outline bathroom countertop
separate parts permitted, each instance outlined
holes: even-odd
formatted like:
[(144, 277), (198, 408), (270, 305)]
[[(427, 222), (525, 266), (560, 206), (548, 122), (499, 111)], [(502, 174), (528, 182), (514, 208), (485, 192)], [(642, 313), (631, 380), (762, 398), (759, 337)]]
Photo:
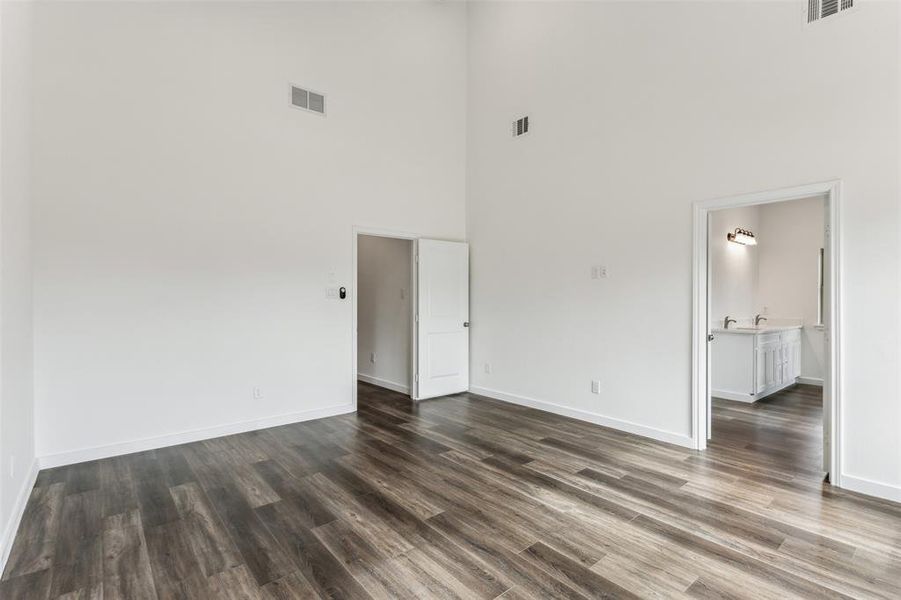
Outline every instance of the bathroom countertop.
[(745, 334), (746, 335), (762, 333), (790, 331), (788, 330), (802, 329), (802, 325), (787, 325), (783, 326), (773, 326), (751, 327), (731, 327), (727, 329), (721, 327), (710, 330), (715, 333)]

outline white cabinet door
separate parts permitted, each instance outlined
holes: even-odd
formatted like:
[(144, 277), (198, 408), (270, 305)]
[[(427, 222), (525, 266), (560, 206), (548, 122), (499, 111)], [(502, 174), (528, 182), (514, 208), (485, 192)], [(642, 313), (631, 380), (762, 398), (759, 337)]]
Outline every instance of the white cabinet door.
[(788, 380), (788, 346), (782, 344), (779, 348), (779, 385), (785, 384)]
[(794, 366), (795, 362), (794, 355), (794, 343), (790, 343), (786, 345), (785, 352), (786, 356), (785, 367), (785, 382), (793, 382), (794, 376)]
[(775, 381), (776, 385), (782, 385), (784, 378), (784, 363), (785, 349), (783, 345), (779, 345), (775, 350), (776, 354), (776, 361), (775, 370), (776, 374)]
[(796, 332), (785, 336), (771, 333), (759, 335), (756, 341), (754, 382), (756, 399), (758, 400), (790, 384), (795, 383), (796, 379), (800, 375), (801, 349), (800, 334)]
[(766, 378), (766, 369), (767, 355), (765, 347), (761, 347), (756, 350), (756, 362), (755, 385), (755, 394), (759, 395), (767, 388)]
[(797, 379), (801, 374), (801, 344), (799, 340), (793, 344), (792, 351), (793, 361), (792, 378)]
[(776, 348), (772, 346), (767, 346), (765, 349), (765, 368), (766, 372), (765, 379), (765, 386), (768, 388), (776, 384), (776, 373), (777, 363)]

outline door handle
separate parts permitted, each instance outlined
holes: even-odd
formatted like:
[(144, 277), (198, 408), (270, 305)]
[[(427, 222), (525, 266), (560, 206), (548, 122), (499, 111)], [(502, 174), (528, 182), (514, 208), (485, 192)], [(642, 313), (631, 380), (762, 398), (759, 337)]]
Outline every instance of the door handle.
[(708, 334), (707, 336), (707, 340), (708, 342), (712, 342), (714, 339), (714, 335), (712, 334)]
[(470, 325), (471, 324), (467, 321), (463, 323), (463, 327), (466, 328), (468, 328)]

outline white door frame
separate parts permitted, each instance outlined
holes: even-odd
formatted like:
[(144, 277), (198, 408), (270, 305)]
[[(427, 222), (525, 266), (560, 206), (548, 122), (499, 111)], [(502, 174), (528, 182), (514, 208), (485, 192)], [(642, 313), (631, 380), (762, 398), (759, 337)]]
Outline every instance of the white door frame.
[(842, 411), (841, 406), (841, 330), (842, 318), (841, 305), (840, 202), (841, 180), (834, 180), (789, 188), (696, 202), (693, 206), (693, 266), (692, 389), (692, 439), (694, 447), (699, 450), (706, 450), (708, 435), (708, 408), (707, 397), (710, 387), (708, 340), (709, 326), (708, 253), (708, 214), (713, 210), (759, 205), (823, 195), (826, 199), (825, 224), (826, 230), (825, 251), (829, 283), (825, 296), (825, 333), (827, 349), (826, 370), (824, 380), (824, 432), (829, 441), (824, 461), (832, 485), (841, 486)]
[(354, 226), (352, 230), (352, 284), (349, 292), (352, 300), (352, 399), (353, 411), (357, 411), (358, 343), (358, 237), (362, 235), (407, 240), (412, 242), (410, 261), (411, 277), (411, 283), (409, 292), (411, 333), (410, 348), (411, 359), (409, 389), (411, 398), (418, 399), (418, 391), (416, 383), (417, 363), (417, 341), (415, 317), (415, 313), (418, 300), (418, 285), (416, 263), (416, 241), (423, 236), (417, 234), (377, 228)]

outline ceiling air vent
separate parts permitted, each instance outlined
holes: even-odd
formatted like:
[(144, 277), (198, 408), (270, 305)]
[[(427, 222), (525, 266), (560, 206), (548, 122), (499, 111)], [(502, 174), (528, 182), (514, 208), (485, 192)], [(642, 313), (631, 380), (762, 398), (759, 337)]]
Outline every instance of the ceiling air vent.
[(840, 13), (854, 7), (854, 0), (808, 0), (807, 5), (807, 23), (812, 23)]
[(524, 116), (513, 121), (512, 126), (512, 133), (513, 137), (521, 136), (529, 132), (529, 116)]
[(292, 85), (291, 88), (291, 103), (293, 107), (323, 115), (325, 114), (325, 96), (321, 94)]

